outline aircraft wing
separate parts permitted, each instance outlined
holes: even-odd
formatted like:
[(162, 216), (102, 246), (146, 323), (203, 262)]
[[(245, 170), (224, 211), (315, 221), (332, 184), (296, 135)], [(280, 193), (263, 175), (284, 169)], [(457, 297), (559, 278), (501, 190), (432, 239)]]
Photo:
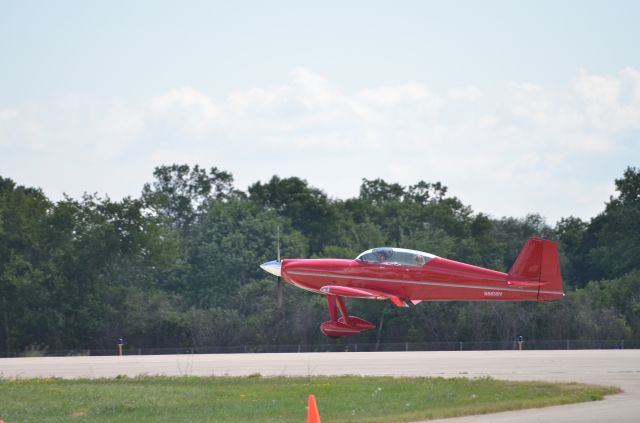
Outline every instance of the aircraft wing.
[(361, 288), (355, 288), (349, 287), (328, 285), (330, 286), (324, 286), (319, 290), (323, 293), (336, 295), (346, 297), (360, 298), (377, 299), (388, 299), (395, 305), (399, 307), (408, 307), (411, 305), (415, 305), (421, 301), (415, 301), (405, 300), (395, 295), (376, 290)]

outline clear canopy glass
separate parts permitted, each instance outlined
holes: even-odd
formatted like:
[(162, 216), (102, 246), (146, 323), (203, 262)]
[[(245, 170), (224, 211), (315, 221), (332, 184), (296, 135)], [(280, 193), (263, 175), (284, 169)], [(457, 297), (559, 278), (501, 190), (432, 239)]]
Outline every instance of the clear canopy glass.
[(424, 265), (435, 256), (431, 254), (419, 251), (399, 248), (387, 247), (381, 247), (368, 250), (360, 254), (356, 259), (357, 260), (368, 263), (387, 264), (420, 267)]

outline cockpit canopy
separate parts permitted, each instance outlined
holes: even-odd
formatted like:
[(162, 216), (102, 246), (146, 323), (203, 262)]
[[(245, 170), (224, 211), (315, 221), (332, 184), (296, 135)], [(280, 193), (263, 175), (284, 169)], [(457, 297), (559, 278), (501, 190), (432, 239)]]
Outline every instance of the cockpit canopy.
[(356, 260), (368, 263), (389, 264), (418, 267), (420, 267), (436, 256), (431, 254), (413, 250), (399, 248), (385, 247), (381, 247), (368, 250), (360, 254), (356, 259)]

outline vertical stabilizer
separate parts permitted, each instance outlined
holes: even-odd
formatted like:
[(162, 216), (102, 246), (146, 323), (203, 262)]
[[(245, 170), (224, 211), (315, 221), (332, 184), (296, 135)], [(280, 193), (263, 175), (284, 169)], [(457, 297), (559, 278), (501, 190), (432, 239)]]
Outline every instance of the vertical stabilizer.
[(538, 293), (538, 300), (544, 300), (558, 298), (564, 296), (563, 288), (557, 244), (555, 242), (538, 238), (530, 238), (523, 248), (508, 272), (510, 280), (526, 282), (539, 282)]

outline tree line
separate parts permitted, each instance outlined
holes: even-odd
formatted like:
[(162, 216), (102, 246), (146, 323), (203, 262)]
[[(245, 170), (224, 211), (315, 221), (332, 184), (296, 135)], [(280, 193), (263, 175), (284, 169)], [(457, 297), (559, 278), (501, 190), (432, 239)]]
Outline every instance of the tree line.
[(117, 338), (125, 338), (130, 347), (223, 346), (246, 344), (310, 344), (327, 342), (317, 326), (328, 318), (325, 298), (286, 285), (283, 308), (276, 307), (275, 279), (258, 268), (258, 264), (276, 257), (276, 227), (279, 231), (283, 257), (326, 257), (353, 258), (362, 251), (377, 246), (397, 246), (425, 251), (444, 257), (502, 271), (507, 270), (529, 236), (558, 240), (567, 297), (551, 303), (487, 302), (425, 302), (411, 309), (399, 309), (385, 301), (350, 300), (349, 312), (378, 324), (381, 328), (351, 337), (351, 342), (505, 341), (519, 334), (536, 339), (640, 339), (640, 170), (629, 166), (616, 182), (617, 195), (608, 200), (602, 212), (588, 221), (569, 216), (550, 227), (540, 215), (496, 218), (471, 209), (439, 182), (404, 186), (379, 179), (363, 179), (358, 197), (342, 200), (333, 198), (299, 178), (273, 176), (268, 182), (255, 182), (245, 191), (235, 188), (232, 174), (214, 167), (175, 165), (157, 167), (138, 197), (117, 201), (94, 194), (52, 202), (39, 188), (21, 186), (9, 178), (0, 177), (0, 352), (10, 353), (38, 347), (52, 350), (112, 348)]

